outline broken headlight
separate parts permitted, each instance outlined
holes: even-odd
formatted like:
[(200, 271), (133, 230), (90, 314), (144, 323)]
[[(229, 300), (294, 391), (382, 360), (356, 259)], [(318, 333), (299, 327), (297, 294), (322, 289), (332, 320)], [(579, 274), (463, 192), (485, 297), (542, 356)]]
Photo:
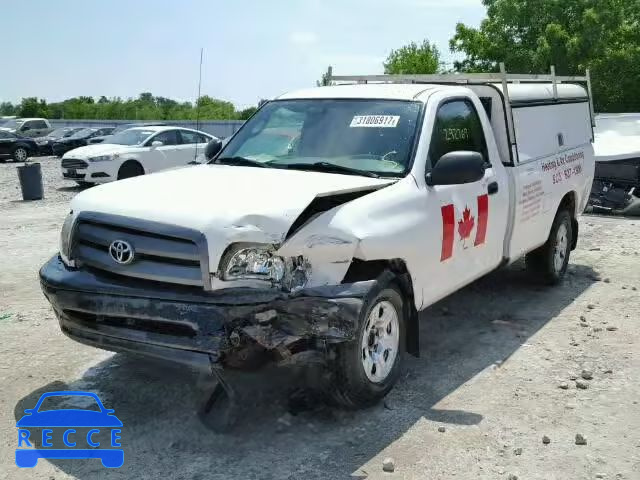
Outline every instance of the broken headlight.
[(267, 281), (280, 282), (284, 275), (284, 262), (282, 258), (273, 255), (273, 249), (269, 246), (245, 244), (240, 244), (235, 248), (230, 250), (226, 256), (229, 259), (223, 262), (222, 279), (226, 281), (241, 280), (263, 280)]
[(302, 288), (306, 285), (311, 272), (310, 264), (302, 256), (290, 258), (285, 258), (275, 255), (275, 248), (271, 245), (239, 243), (235, 245), (226, 253), (221, 264), (220, 277), (225, 281), (250, 280), (259, 280), (266, 281), (292, 291)]
[(73, 228), (74, 219), (73, 210), (67, 216), (63, 224), (60, 236), (60, 254), (62, 259), (65, 264), (69, 265), (73, 264), (70, 259), (71, 241), (71, 236)]

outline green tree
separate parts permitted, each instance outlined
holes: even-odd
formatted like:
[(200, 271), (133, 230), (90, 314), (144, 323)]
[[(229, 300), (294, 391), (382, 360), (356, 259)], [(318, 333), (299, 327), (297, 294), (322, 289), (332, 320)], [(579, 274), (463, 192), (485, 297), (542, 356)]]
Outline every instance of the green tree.
[(257, 111), (258, 107), (248, 107), (248, 108), (241, 110), (238, 114), (238, 119), (243, 120), (245, 120), (249, 118)]
[(0, 103), (0, 115), (7, 116), (11, 116), (16, 115), (17, 111), (17, 107), (15, 106), (10, 102), (4, 102)]
[(28, 97), (22, 99), (20, 106), (18, 108), (18, 115), (22, 117), (48, 117), (48, 110), (46, 101), (43, 99), (40, 100), (36, 97)]
[(450, 41), (451, 51), (465, 53), (465, 58), (455, 63), (456, 71), (497, 71), (500, 62), (505, 62), (508, 70), (517, 73), (533, 73), (548, 72), (551, 65), (555, 65), (558, 75), (583, 74), (587, 68), (591, 69), (596, 109), (600, 111), (619, 112), (640, 110), (640, 97), (636, 94), (637, 80), (640, 76), (640, 2), (635, 0), (482, 0), (487, 9), (487, 17), (478, 28), (457, 24), (455, 36)]
[(392, 50), (384, 63), (384, 69), (386, 74), (434, 74), (442, 70), (441, 56), (437, 46), (425, 39), (420, 45), (413, 42), (396, 50)]

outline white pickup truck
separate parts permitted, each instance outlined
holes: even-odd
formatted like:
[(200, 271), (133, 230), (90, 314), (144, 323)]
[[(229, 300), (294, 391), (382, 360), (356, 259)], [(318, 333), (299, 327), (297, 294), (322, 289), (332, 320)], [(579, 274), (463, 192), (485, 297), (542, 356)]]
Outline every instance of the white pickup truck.
[(269, 361), (291, 363), (315, 358), (327, 365), (336, 399), (349, 406), (367, 405), (383, 397), (398, 379), (403, 353), (419, 354), (418, 312), (495, 269), (524, 257), (532, 273), (550, 284), (561, 281), (578, 237), (578, 220), (588, 198), (594, 174), (592, 111), (588, 89), (567, 82), (587, 79), (537, 76), (528, 84), (526, 76), (485, 76), (335, 77), (336, 82), (358, 82), (292, 92), (264, 105), (223, 147), (217, 140), (207, 146), (209, 164), (134, 178), (86, 190), (75, 197), (62, 230), (60, 252), (40, 269), (42, 289), (56, 312), (62, 331), (74, 340), (108, 350), (133, 352), (206, 367), (251, 368)]

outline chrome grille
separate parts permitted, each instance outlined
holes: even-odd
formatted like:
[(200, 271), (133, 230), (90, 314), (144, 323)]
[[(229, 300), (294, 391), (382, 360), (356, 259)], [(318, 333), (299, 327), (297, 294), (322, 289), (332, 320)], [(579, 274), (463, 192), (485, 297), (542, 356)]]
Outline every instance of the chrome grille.
[(82, 160), (69, 158), (66, 158), (62, 160), (62, 168), (82, 169), (88, 167), (88, 163)]
[[(202, 235), (194, 231), (173, 226), (121, 217), (105, 216), (98, 214), (85, 215), (81, 214), (74, 229), (72, 257), (80, 267), (87, 266), (114, 274), (165, 283), (204, 287), (208, 287), (208, 270), (206, 250), (206, 244)], [(116, 240), (128, 242), (135, 252), (135, 258), (132, 263), (125, 265), (117, 263), (109, 253), (109, 246)]]

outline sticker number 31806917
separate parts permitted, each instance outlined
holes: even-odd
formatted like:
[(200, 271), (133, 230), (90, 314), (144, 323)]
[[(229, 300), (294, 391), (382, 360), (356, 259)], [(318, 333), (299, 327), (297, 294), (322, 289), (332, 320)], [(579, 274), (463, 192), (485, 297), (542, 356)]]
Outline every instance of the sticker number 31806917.
[(364, 115), (360, 116), (354, 116), (354, 117), (350, 125), (351, 128), (360, 127), (383, 128), (393, 128), (397, 127), (400, 117), (401, 116), (381, 115)]

